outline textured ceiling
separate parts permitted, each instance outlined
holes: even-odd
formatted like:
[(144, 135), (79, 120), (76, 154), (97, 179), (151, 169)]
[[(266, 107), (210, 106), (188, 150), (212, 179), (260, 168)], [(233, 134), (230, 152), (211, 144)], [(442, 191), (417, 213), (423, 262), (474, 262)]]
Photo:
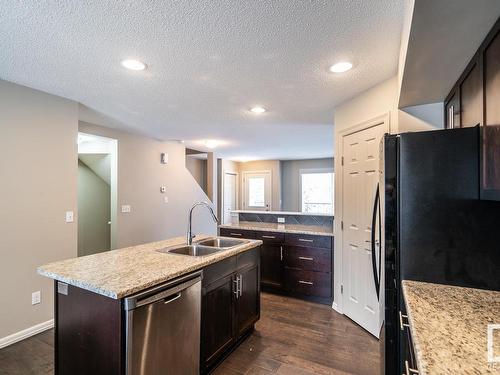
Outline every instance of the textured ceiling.
[[(103, 114), (116, 120), (117, 124), (160, 139), (183, 139), (190, 146), (203, 139), (212, 138), (226, 141), (216, 150), (226, 158), (311, 158), (333, 155), (333, 110), (336, 105), (396, 73), (403, 14), (403, 0), (255, 1), (232, 0), (160, 1), (22, 1), (0, 0), (0, 78), (75, 100), (83, 104), (82, 119), (89, 120)], [(142, 72), (126, 71), (119, 63), (124, 58), (136, 58), (145, 62), (149, 68)], [(342, 75), (328, 73), (328, 67), (335, 62), (348, 59), (354, 63), (354, 69)], [(257, 104), (265, 106), (270, 111), (262, 116), (250, 115), (246, 109)]]

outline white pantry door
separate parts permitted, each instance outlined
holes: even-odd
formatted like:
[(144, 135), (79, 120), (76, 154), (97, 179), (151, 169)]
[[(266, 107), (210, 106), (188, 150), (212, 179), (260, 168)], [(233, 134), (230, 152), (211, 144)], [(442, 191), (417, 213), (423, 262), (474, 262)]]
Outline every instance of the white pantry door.
[(343, 219), (342, 250), (343, 309), (345, 314), (375, 336), (379, 338), (380, 320), (379, 302), (376, 293), (372, 265), (371, 236), (372, 214), (376, 187), (379, 180), (379, 145), (385, 131), (385, 123), (383, 122), (378, 125), (344, 136), (342, 141), (344, 160), (342, 184), (342, 205)]
[(236, 210), (236, 204), (237, 198), (236, 187), (237, 175), (234, 173), (225, 173), (224, 175), (223, 210), (223, 224), (231, 223), (231, 211)]

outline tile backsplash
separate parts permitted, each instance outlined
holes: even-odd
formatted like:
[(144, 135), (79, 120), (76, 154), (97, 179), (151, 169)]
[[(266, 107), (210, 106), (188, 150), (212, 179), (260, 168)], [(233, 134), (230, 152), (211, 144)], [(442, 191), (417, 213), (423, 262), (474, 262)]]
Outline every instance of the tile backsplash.
[(285, 224), (315, 225), (320, 226), (333, 227), (333, 222), (334, 218), (331, 216), (300, 215), (286, 214), (270, 214), (262, 213), (264, 214), (250, 213), (243, 213), (239, 212), (239, 221), (254, 222), (273, 223), (277, 223), (279, 218), (285, 218)]

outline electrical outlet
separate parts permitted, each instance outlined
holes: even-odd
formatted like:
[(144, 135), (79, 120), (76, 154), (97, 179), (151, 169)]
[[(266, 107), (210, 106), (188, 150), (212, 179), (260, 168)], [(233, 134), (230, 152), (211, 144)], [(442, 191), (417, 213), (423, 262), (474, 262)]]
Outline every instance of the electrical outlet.
[(41, 291), (37, 291), (32, 293), (32, 305), (40, 304), (41, 302)]
[(285, 218), (283, 217), (278, 217), (277, 220), (278, 223), (285, 223)]
[(65, 219), (66, 223), (70, 223), (74, 222), (74, 212), (72, 211), (67, 211), (65, 215)]
[(131, 211), (131, 206), (129, 205), (122, 205), (121, 208), (121, 212), (124, 213), (130, 213)]

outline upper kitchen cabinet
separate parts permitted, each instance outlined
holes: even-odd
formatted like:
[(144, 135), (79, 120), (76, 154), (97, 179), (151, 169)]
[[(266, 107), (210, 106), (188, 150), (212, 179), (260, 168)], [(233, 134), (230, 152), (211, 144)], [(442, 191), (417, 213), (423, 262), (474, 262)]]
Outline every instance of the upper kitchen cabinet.
[(484, 113), (485, 121), (482, 130), (482, 156), (481, 154), (482, 188), (481, 197), (484, 199), (491, 199), (500, 200), (500, 22), (498, 22), (493, 31), (486, 40), (485, 44), (483, 57), (484, 61), (483, 65), (484, 83)]
[(483, 124), (482, 97), (481, 72), (479, 58), (479, 54), (476, 54), (466, 69), (445, 100), (445, 120), (446, 128), (472, 127)]
[(448, 95), (445, 101), (445, 122), (447, 128), (468, 127), (480, 125), (481, 129), (480, 157), (481, 163), (480, 169), (481, 177), (480, 195), (483, 200), (500, 200), (500, 70), (500, 20), (498, 20), (491, 30), (462, 74)]

